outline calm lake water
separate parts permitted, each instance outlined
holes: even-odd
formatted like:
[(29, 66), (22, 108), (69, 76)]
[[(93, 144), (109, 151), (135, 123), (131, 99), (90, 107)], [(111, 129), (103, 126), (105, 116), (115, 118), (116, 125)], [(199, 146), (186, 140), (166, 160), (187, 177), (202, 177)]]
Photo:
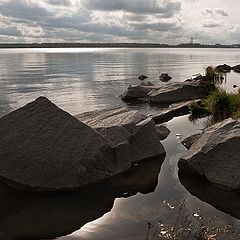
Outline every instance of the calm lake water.
[[(166, 159), (157, 159), (141, 164), (130, 172), (98, 186), (73, 193), (61, 195), (40, 195), (17, 192), (0, 183), (0, 239), (53, 239), (57, 236), (59, 240), (92, 239), (100, 240), (111, 239), (146, 239), (148, 221), (154, 226), (150, 231), (151, 235), (161, 223), (174, 225), (177, 220), (180, 202), (184, 202), (184, 211), (186, 215), (198, 219), (204, 216), (204, 221), (211, 221), (217, 226), (232, 224), (239, 229), (240, 209), (240, 195), (210, 186), (201, 184), (197, 181), (182, 178), (179, 182), (177, 163), (180, 157), (187, 151), (175, 134), (182, 134), (182, 139), (194, 133), (201, 132), (204, 126), (204, 119), (193, 123), (188, 120), (188, 116), (182, 116), (169, 121), (166, 125), (171, 131), (169, 137), (162, 142), (167, 153)], [(206, 66), (226, 63), (233, 66), (240, 63), (240, 50), (236, 49), (9, 49), (0, 49), (0, 117), (42, 95), (47, 97), (60, 107), (74, 115), (83, 112), (113, 106), (126, 106), (117, 96), (124, 91), (129, 84), (138, 84), (137, 75), (144, 74), (148, 76), (150, 81), (160, 84), (158, 78), (162, 72), (166, 72), (173, 77), (173, 81), (183, 81), (193, 74), (203, 73)], [(227, 75), (221, 86), (229, 91), (235, 91), (232, 86), (240, 82), (240, 74), (232, 73)], [(149, 113), (158, 109), (143, 105), (127, 106)], [(152, 239), (159, 239), (157, 235)]]

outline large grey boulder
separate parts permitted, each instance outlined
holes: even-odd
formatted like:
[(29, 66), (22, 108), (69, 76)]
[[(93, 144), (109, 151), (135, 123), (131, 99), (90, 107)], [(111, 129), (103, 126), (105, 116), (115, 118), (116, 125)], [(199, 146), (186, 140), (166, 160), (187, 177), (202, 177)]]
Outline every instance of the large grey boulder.
[(209, 85), (203, 85), (195, 83), (180, 82), (176, 82), (174, 83), (170, 83), (163, 86), (157, 89), (153, 89), (152, 91), (148, 93), (148, 98), (150, 103), (173, 103), (188, 100), (203, 98), (207, 93)]
[(209, 181), (215, 184), (219, 184), (232, 189), (240, 190), (240, 153), (239, 149), (240, 145), (240, 120), (227, 119), (222, 122), (215, 125), (205, 130), (199, 139), (192, 145), (188, 154), (179, 161), (178, 165), (181, 170), (185, 172), (196, 174), (205, 178)]
[(159, 86), (149, 86), (139, 85), (129, 86), (125, 92), (119, 96), (124, 101), (135, 101), (137, 100), (144, 101), (155, 104), (169, 104), (187, 100), (191, 100), (196, 99), (203, 98), (214, 85), (210, 82), (206, 82), (202, 83), (201, 81), (193, 81), (189, 82), (175, 82), (163, 84)]
[(0, 176), (14, 186), (19, 186), (36, 190), (55, 190), (70, 189), (78, 187), (98, 181), (112, 175), (117, 171), (113, 166), (116, 166), (113, 149), (108, 144), (107, 140), (99, 133), (66, 112), (60, 109), (43, 96), (34, 101), (0, 119)]
[(176, 83), (171, 83), (164, 85), (161, 87), (153, 89), (148, 94), (148, 98), (150, 103), (173, 103), (188, 100), (190, 100), (202, 98), (206, 95), (208, 86), (204, 85), (200, 85), (196, 83), (180, 82), (174, 82)]
[(130, 158), (132, 163), (133, 162), (141, 160), (158, 155), (165, 154), (165, 151), (162, 145), (158, 140), (158, 136), (155, 129), (155, 124), (152, 118), (148, 118), (144, 115), (134, 110), (130, 110), (126, 108), (116, 107), (118, 108), (112, 108), (101, 110), (94, 111), (81, 114), (75, 116), (76, 118), (90, 126), (103, 135), (108, 141), (111, 146), (114, 147), (118, 146), (120, 144), (125, 144), (130, 147), (127, 152), (119, 151), (123, 158)]
[[(111, 111), (107, 110), (84, 115), (86, 124), (77, 119), (59, 108), (47, 99), (42, 96), (35, 101), (5, 116), (0, 119), (0, 177), (10, 185), (17, 188), (29, 190), (42, 191), (47, 191), (68, 190), (96, 183), (114, 175), (124, 172), (133, 166), (135, 162), (148, 158), (165, 154), (163, 146), (159, 143), (155, 129), (155, 124), (153, 120), (135, 111), (116, 109)], [(95, 126), (97, 130), (95, 130), (90, 126)]]

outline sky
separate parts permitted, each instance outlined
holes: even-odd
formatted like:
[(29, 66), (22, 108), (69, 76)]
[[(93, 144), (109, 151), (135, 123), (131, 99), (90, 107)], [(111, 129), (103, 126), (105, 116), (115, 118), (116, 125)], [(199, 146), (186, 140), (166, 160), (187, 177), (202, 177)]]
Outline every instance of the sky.
[(9, 43), (13, 42), (30, 43), (53, 42), (117, 42), (161, 43), (172, 44), (185, 43), (190, 42), (190, 38), (194, 37), (194, 42), (198, 42), (204, 44), (213, 44), (217, 43), (226, 44), (240, 43), (240, 0), (0, 0), (0, 43)]

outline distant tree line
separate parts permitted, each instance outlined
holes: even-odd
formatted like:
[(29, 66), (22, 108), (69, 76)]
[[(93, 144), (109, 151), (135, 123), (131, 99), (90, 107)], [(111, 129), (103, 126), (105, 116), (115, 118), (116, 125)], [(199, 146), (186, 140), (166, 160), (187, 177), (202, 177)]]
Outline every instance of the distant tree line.
[(196, 43), (183, 43), (176, 45), (161, 44), (155, 43), (2, 43), (1, 45), (0, 43), (0, 48), (240, 48), (240, 44), (225, 45), (217, 44), (212, 45)]

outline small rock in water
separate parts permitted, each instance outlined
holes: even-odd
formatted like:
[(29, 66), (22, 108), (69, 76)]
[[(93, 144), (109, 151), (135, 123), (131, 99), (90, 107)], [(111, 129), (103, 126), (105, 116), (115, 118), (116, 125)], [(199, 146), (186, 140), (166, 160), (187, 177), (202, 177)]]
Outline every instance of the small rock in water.
[(137, 78), (142, 81), (148, 78), (146, 75), (141, 75)]
[(164, 82), (167, 82), (171, 80), (173, 78), (171, 77), (166, 73), (162, 73), (159, 77), (160, 80)]

